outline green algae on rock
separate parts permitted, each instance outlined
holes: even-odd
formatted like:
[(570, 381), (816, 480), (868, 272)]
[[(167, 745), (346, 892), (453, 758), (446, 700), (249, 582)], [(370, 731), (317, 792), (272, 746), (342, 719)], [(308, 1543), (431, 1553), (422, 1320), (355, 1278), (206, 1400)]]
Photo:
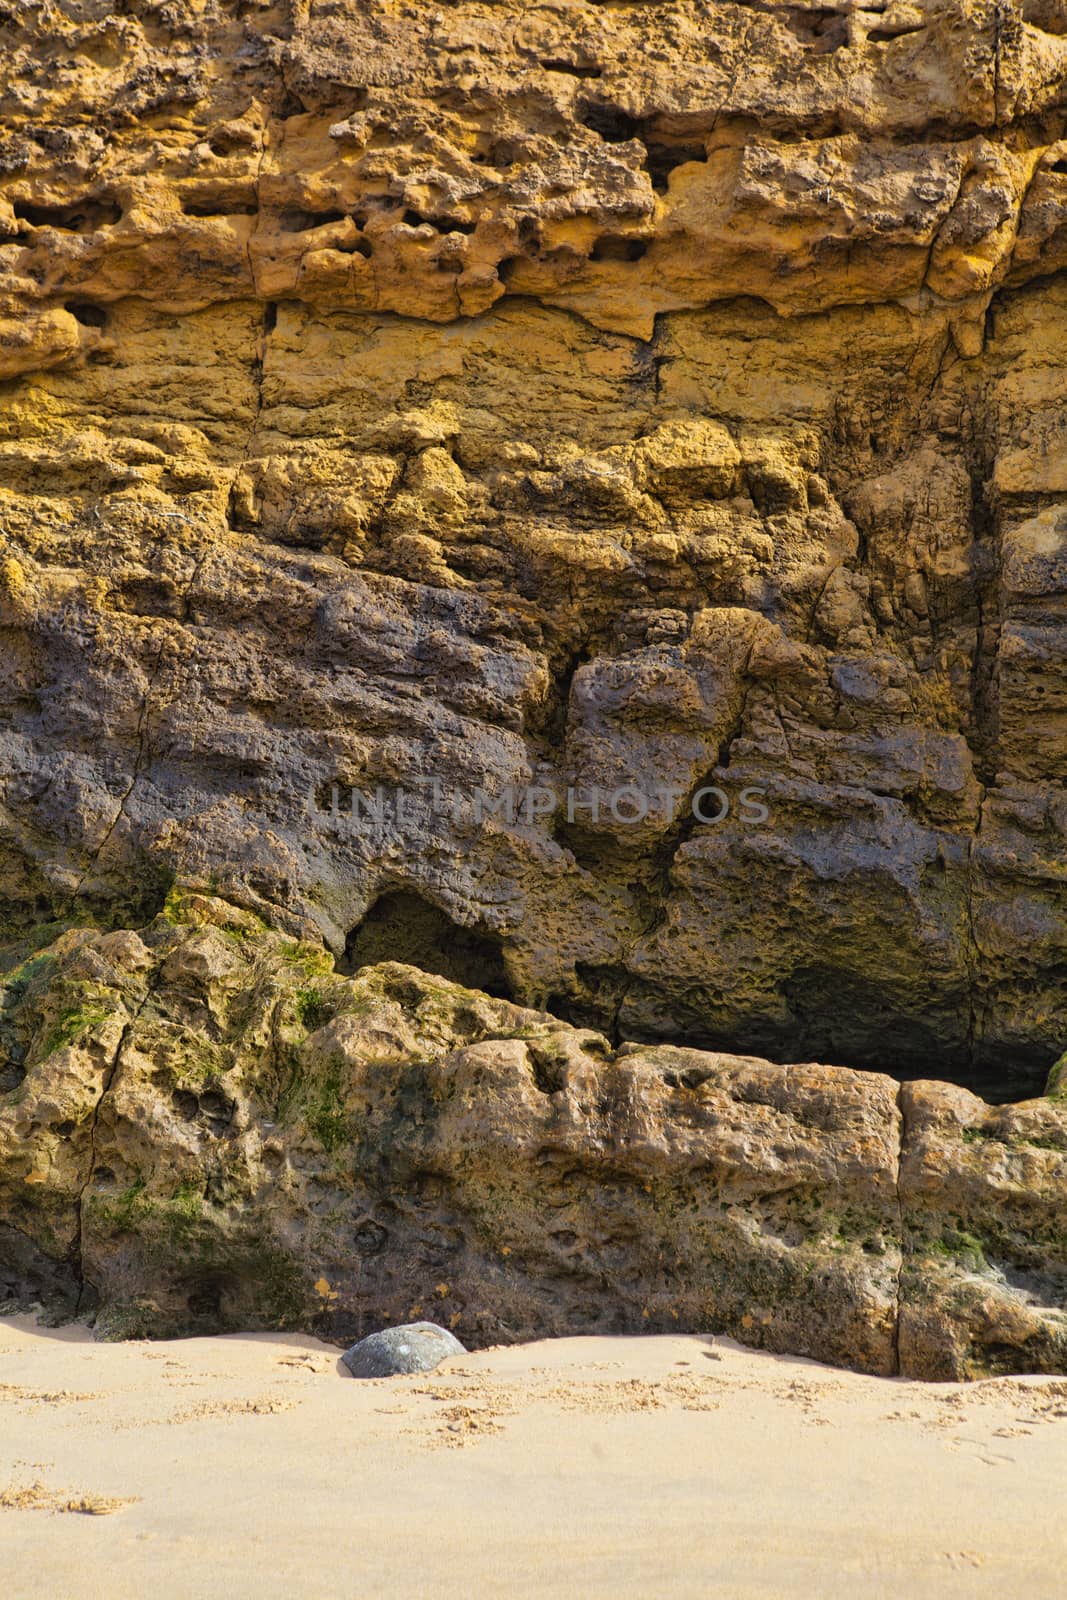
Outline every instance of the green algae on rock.
[[(5, 1019), (23, 1058), (19, 1087), (0, 1095), (0, 1279), (12, 1304), (43, 1298), (56, 1314), (92, 1314), (102, 1335), (157, 1336), (253, 1327), (302, 1327), (340, 1340), (432, 1313), (469, 1346), (575, 1332), (698, 1329), (869, 1371), (931, 1377), (1067, 1370), (1067, 1238), (1061, 1208), (1067, 1173), (1067, 1108), (1054, 1096), (1011, 1107), (989, 1106), (961, 1088), (815, 1065), (786, 1065), (665, 1045), (611, 1045), (602, 1035), (392, 962), (339, 977), (321, 955), (217, 898), (172, 894), (167, 911), (139, 931), (70, 930), (39, 956), (33, 980), (9, 974)], [(55, 1028), (86, 984), (94, 998), (84, 1026)]]
[[(996, 0), (833, 12), (712, 0), (553, 5), (457, 0), (438, 11), (384, 0), (28, 4), (0, 6), (0, 1022), (0, 1288), (123, 1333), (297, 1324), (349, 1338), (374, 1321), (440, 1314), (472, 1342), (583, 1328), (703, 1326), (871, 1369), (935, 1374), (1063, 1367), (1065, 1067), (1067, 1000), (1067, 228), (1067, 43), (1053, 6)], [(637, 820), (587, 800), (626, 788), (661, 795)], [(533, 786), (555, 806), (516, 815), (506, 795)], [(693, 813), (702, 789), (730, 802), (714, 826)], [(410, 802), (373, 813), (379, 790)]]

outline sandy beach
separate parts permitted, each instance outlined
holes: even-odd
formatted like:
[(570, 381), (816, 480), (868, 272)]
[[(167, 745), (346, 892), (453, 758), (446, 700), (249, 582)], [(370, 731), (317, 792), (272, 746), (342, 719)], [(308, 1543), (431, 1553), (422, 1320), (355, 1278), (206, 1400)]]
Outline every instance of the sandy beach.
[(482, 1596), (953, 1596), (1062, 1594), (1067, 1538), (1056, 1504), (1067, 1466), (1067, 1381), (1006, 1378), (968, 1386), (873, 1379), (702, 1337), (575, 1338), (464, 1355), (431, 1374), (363, 1382), (344, 1376), (336, 1349), (304, 1335), (262, 1334), (155, 1343), (97, 1344), (81, 1326), (50, 1330), (18, 1317), (0, 1322), (0, 1542), (6, 1595), (233, 1597), (426, 1595), (450, 1591)]

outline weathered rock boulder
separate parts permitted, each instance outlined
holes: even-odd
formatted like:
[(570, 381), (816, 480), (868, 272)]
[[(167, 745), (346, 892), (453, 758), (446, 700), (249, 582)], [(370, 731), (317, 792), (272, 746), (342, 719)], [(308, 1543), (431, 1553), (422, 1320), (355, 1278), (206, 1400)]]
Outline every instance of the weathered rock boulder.
[(385, 1377), (433, 1370), (449, 1357), (464, 1353), (464, 1347), (448, 1330), (430, 1322), (418, 1322), (381, 1330), (362, 1339), (345, 1352), (342, 1359), (352, 1376), (360, 1379)]
[(94, 1315), (100, 1334), (149, 1336), (247, 1327), (298, 1326), (346, 1342), (366, 1330), (431, 1316), (470, 1346), (576, 1332), (705, 1330), (874, 1372), (940, 1377), (1006, 1370), (1067, 1371), (1067, 1103), (1056, 1097), (996, 1108), (957, 1088), (819, 1065), (790, 1065), (661, 1045), (611, 1045), (605, 1037), (393, 962), (341, 977), (322, 947), (291, 939), (216, 898), (172, 896), (164, 913), (136, 932), (71, 929), (8, 972), (0, 996), (4, 1076), (0, 1100), (0, 1281), (11, 1304), (43, 1298), (55, 1313)]

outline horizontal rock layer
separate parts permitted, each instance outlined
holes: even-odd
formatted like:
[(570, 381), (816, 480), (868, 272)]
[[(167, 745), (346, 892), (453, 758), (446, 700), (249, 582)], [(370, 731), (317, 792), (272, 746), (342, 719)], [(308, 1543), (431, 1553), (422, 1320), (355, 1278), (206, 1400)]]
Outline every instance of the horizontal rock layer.
[(72, 0), (60, 9), (33, 3), (3, 9), (6, 138), (0, 153), (0, 262), (30, 320), (13, 308), (8, 370), (61, 360), (98, 337), (63, 296), (107, 304), (131, 297), (177, 312), (252, 296), (447, 320), (482, 313), (505, 295), (534, 296), (611, 329), (649, 338), (656, 314), (750, 293), (785, 312), (930, 295), (955, 306), (972, 342), (990, 293), (1064, 265), (1066, 22), (1059, 0), (888, 0), (866, 7), (678, 0), (670, 4), (497, 0), (426, 8), (385, 0), (186, 1), (136, 7)]
[(55, 1315), (95, 1313), (98, 1333), (144, 1336), (287, 1325), (349, 1342), (382, 1325), (427, 1317), (474, 1345), (575, 1332), (709, 1330), (877, 1373), (947, 1378), (998, 1371), (1067, 1371), (1067, 1105), (1060, 1090), (1017, 1107), (991, 1107), (960, 1087), (660, 1046), (626, 1045), (392, 962), (343, 978), (317, 945), (289, 939), (218, 899), (172, 896), (165, 913), (137, 932), (70, 929), (7, 974), (0, 995), (6, 1078), (0, 1082), (0, 1287), (12, 1305), (42, 1295)]

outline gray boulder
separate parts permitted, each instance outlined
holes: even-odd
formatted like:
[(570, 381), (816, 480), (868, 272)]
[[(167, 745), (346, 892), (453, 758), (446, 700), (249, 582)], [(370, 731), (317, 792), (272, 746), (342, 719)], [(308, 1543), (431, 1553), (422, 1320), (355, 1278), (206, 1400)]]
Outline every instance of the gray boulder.
[(374, 1378), (433, 1370), (448, 1356), (465, 1353), (465, 1348), (448, 1330), (429, 1322), (418, 1322), (385, 1329), (371, 1335), (352, 1346), (342, 1358), (352, 1375), (358, 1378)]

